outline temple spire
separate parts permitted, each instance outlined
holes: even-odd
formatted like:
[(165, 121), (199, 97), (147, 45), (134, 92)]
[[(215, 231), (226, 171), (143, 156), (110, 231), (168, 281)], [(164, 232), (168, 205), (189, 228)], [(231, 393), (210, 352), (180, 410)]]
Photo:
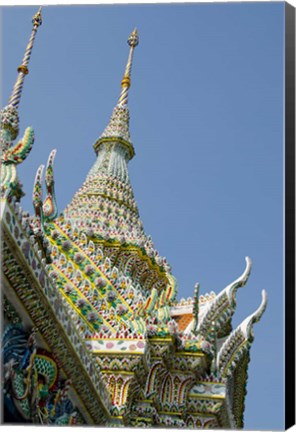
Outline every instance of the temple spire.
[(8, 103), (0, 112), (0, 146), (3, 151), (7, 150), (12, 144), (12, 141), (17, 137), (19, 130), (19, 118), (18, 109), (21, 97), (25, 76), (29, 73), (28, 66), (32, 51), (38, 27), (42, 24), (41, 7), (32, 19), (33, 27), (29, 41), (21, 64), (18, 68), (18, 75), (10, 97)]
[(101, 136), (94, 145), (97, 154), (98, 150), (102, 143), (118, 141), (125, 146), (128, 152), (130, 160), (134, 155), (134, 149), (131, 140), (129, 130), (129, 112), (127, 104), (128, 102), (128, 93), (131, 82), (131, 73), (133, 58), (134, 48), (138, 45), (139, 41), (137, 29), (135, 29), (130, 35), (127, 41), (130, 47), (126, 68), (121, 84), (121, 92), (117, 104), (114, 109), (108, 124)]
[(38, 28), (42, 23), (41, 6), (38, 11), (32, 19), (33, 26), (30, 38), (27, 46), (25, 52), (22, 63), (17, 69), (18, 75), (9, 100), (8, 105), (12, 105), (13, 107), (17, 109), (19, 105), (25, 76), (29, 73), (28, 66), (32, 51), (36, 34)]
[(106, 240), (111, 239), (121, 243), (129, 242), (135, 245), (145, 244), (146, 240), (144, 229), (140, 217), (130, 181), (128, 170), (128, 163), (135, 153), (131, 140), (129, 130), (128, 92), (130, 87), (134, 48), (138, 45), (139, 40), (136, 28), (127, 39), (130, 48), (126, 66), (122, 80), (119, 98), (106, 128), (94, 145), (97, 157), (87, 176), (85, 181), (64, 211), (64, 220), (75, 224), (80, 230)]
[(133, 32), (130, 35), (128, 39), (128, 43), (130, 47), (130, 49), (127, 63), (124, 76), (122, 80), (121, 85), (122, 88), (120, 96), (118, 102), (119, 105), (126, 105), (128, 101), (128, 91), (130, 87), (131, 81), (131, 74), (132, 64), (133, 58), (134, 48), (138, 45), (139, 41), (137, 29), (135, 28)]

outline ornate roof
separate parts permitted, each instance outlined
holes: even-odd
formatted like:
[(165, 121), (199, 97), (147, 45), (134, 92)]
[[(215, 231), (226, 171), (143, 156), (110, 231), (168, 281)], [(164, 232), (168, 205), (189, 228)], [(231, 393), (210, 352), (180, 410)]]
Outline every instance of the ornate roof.
[[(10, 327), (15, 319), (24, 326), (35, 327), (40, 341), (47, 349), (46, 362), (48, 369), (60, 370), (64, 377), (71, 378), (72, 399), (78, 408), (80, 417), (88, 424), (137, 426), (240, 427), (243, 423), (243, 413), (249, 350), (253, 339), (252, 325), (259, 320), (266, 306), (265, 292), (260, 308), (232, 332), (231, 318), (235, 311), (237, 289), (245, 285), (251, 271), (251, 260), (246, 257), (246, 267), (243, 274), (218, 294), (199, 295), (199, 284), (194, 287), (194, 297), (177, 302), (177, 286), (168, 263), (154, 248), (151, 237), (146, 235), (134, 197), (128, 174), (128, 162), (135, 155), (129, 132), (128, 92), (130, 85), (134, 49), (138, 43), (137, 30), (133, 31), (128, 40), (130, 48), (119, 99), (106, 128), (94, 146), (97, 158), (85, 181), (63, 213), (59, 215), (55, 195), (54, 168), (55, 149), (49, 156), (45, 172), (46, 195), (43, 200), (43, 164), (38, 168), (33, 189), (33, 202), (35, 214), (31, 216), (22, 211), (19, 204), (22, 188), (17, 178), (15, 165), (25, 159), (33, 144), (34, 137), (32, 129), (27, 130), (22, 141), (12, 147), (17, 131), (16, 109), (18, 105), (26, 69), (41, 16), (40, 12), (34, 17), (32, 34), (10, 103), (2, 112), (2, 161), (5, 171), (1, 178), (2, 198), (2, 227), (4, 235), (4, 266), (6, 319)], [(15, 363), (14, 354), (8, 351), (6, 368), (18, 374), (18, 380), (27, 382), (21, 366), (27, 354)], [(46, 376), (34, 349), (30, 354), (30, 371)], [(27, 336), (24, 330), (11, 330), (8, 326), (4, 338), (16, 332), (23, 342)], [(43, 418), (45, 412), (42, 405), (38, 414)], [(8, 383), (16, 375), (7, 374)], [(30, 419), (33, 415), (27, 406), (27, 415)]]

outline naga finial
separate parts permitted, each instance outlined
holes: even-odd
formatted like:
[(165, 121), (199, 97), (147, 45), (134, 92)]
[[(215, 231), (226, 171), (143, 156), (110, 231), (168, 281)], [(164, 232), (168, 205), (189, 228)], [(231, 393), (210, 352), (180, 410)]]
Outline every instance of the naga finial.
[(252, 340), (253, 338), (253, 324), (259, 322), (267, 306), (267, 292), (263, 289), (261, 293), (262, 297), (261, 303), (257, 310), (244, 320), (240, 326), (241, 329), (243, 333), (247, 339)]
[(119, 105), (126, 105), (128, 101), (128, 89), (130, 88), (131, 82), (131, 73), (133, 57), (134, 48), (138, 45), (139, 41), (138, 33), (136, 27), (130, 35), (127, 42), (130, 47), (130, 49), (127, 63), (123, 79), (122, 78), (121, 86), (122, 88), (120, 96), (118, 102)]

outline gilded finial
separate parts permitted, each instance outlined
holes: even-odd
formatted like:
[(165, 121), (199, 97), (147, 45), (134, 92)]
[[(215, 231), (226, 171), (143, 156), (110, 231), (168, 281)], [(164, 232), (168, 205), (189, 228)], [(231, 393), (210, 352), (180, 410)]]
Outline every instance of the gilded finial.
[(40, 7), (36, 14), (33, 16), (32, 21), (34, 27), (38, 28), (42, 23), (42, 16), (41, 12), (42, 10), (42, 6), (40, 6)]
[(121, 84), (122, 89), (121, 92), (118, 102), (119, 105), (126, 105), (128, 101), (128, 89), (130, 88), (131, 82), (131, 72), (134, 48), (138, 45), (139, 41), (138, 33), (136, 27), (130, 35), (127, 42), (130, 47), (130, 49), (127, 63), (124, 75)]
[(130, 35), (128, 39), (128, 44), (132, 47), (136, 47), (138, 45), (139, 41), (138, 32), (137, 33), (137, 29), (136, 27)]

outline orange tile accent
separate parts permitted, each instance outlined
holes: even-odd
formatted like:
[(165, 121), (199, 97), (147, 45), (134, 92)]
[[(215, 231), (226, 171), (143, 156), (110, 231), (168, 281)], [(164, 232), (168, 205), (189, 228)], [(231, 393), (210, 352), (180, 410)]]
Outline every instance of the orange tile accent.
[(178, 327), (180, 331), (184, 331), (193, 319), (193, 315), (191, 314), (183, 314), (185, 315), (176, 316), (175, 319), (178, 325)]

